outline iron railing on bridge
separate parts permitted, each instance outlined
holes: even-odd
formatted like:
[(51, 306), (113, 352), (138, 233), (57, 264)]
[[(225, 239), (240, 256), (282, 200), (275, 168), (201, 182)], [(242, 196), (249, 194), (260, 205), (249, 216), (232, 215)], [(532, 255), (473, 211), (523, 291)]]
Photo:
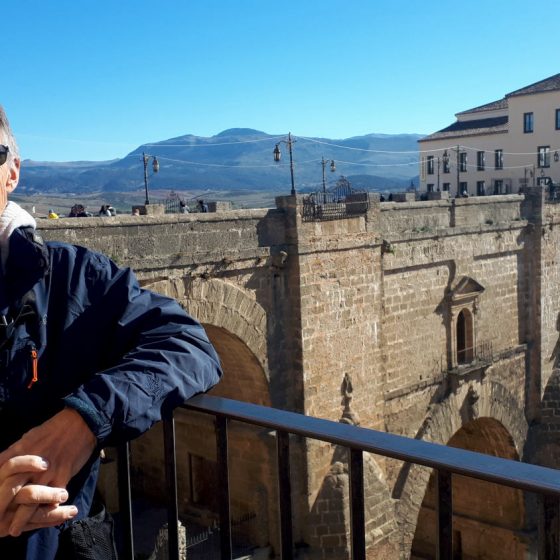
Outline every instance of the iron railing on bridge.
[[(437, 475), (437, 559), (453, 559), (453, 520), (452, 479), (454, 475), (461, 475), (536, 493), (540, 498), (539, 541), (539, 560), (560, 560), (560, 471), (387, 433), (238, 401), (204, 395), (199, 395), (189, 400), (182, 408), (212, 415), (216, 418), (217, 452), (219, 476), (220, 560), (232, 560), (232, 548), (228, 455), (228, 424), (232, 420), (276, 430), (279, 497), (280, 539), (280, 559), (293, 560), (292, 516), (290, 466), (290, 433), (346, 447), (349, 453), (351, 533), (351, 556), (353, 560), (366, 560), (363, 453), (368, 452), (436, 469)], [(163, 421), (165, 463), (168, 502), (169, 556), (170, 560), (179, 560), (178, 523), (178, 510), (174, 420), (172, 416)], [(134, 560), (130, 474), (129, 443), (119, 447), (119, 491), (125, 538), (123, 560)]]
[(338, 186), (331, 190), (314, 192), (310, 194), (303, 199), (303, 221), (320, 221), (335, 220), (362, 215), (366, 213), (369, 207), (369, 196), (367, 191), (358, 190), (346, 185), (344, 186)]

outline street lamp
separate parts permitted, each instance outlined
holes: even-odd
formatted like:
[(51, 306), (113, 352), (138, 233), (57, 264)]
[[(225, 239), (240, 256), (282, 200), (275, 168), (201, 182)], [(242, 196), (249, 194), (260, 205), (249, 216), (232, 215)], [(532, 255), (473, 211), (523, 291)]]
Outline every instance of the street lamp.
[[(328, 161), (324, 160), (324, 158), (322, 155), (321, 165), (322, 163), (322, 181), (323, 193), (325, 196), (326, 192), (326, 185), (325, 168), (328, 162)], [(334, 160), (330, 160), (330, 169), (331, 173), (336, 171), (336, 166)]]
[(279, 144), (283, 143), (287, 144), (289, 152), (290, 160), (291, 184), (291, 195), (294, 196), (296, 195), (294, 176), (294, 170), (292, 148), (292, 144), (296, 141), (291, 138), (291, 133), (288, 133), (288, 140), (283, 140), (276, 144), (273, 151), (274, 161), (279, 163), (281, 159), (281, 152), (279, 146)]
[(145, 194), (145, 205), (149, 205), (148, 184), (148, 164), (151, 157), (152, 159), (152, 168), (154, 173), (159, 172), (159, 163), (156, 156), (151, 155), (143, 153), (142, 155), (143, 159), (144, 172)]

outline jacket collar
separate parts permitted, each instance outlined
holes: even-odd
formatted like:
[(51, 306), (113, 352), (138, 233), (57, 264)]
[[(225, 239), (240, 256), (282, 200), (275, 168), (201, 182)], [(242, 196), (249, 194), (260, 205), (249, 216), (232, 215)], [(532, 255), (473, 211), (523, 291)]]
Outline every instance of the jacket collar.
[(31, 227), (16, 228), (10, 237), (9, 250), (5, 274), (7, 289), (13, 297), (19, 297), (31, 289), (34, 284), (45, 276), (49, 270), (49, 255), (47, 246), (39, 234)]

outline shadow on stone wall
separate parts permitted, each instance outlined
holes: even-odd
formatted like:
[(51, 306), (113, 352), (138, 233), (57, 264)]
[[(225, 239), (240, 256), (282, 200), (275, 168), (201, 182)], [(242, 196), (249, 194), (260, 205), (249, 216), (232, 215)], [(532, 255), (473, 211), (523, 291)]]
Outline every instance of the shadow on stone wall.
[[(310, 549), (306, 558), (312, 559), (347, 560), (350, 556), (350, 529), (348, 451), (342, 447), (335, 447), (331, 467), (322, 484), (308, 519), (311, 538)], [(367, 557), (382, 560), (393, 560), (398, 558), (397, 528), (393, 501), (381, 470), (372, 455), (364, 453), (364, 487)]]

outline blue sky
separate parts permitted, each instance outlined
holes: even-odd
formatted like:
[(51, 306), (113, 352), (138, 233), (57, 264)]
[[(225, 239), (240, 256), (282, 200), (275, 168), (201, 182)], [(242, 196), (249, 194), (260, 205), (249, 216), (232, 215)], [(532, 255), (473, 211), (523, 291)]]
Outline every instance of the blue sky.
[(211, 136), (227, 128), (248, 127), (274, 134), (343, 138), (370, 133), (430, 133), (451, 123), (456, 112), (500, 98), (508, 92), (560, 72), (557, 39), (560, 2), (548, 2), (539, 7), (524, 0), (473, 0), (465, 2), (402, 0), (288, 0), (272, 2), (261, 0), (96, 0), (20, 0), (9, 3), (2, 25), (3, 65), (0, 100), (9, 114), (24, 158), (58, 161), (110, 159), (123, 156), (141, 144), (188, 134)]

